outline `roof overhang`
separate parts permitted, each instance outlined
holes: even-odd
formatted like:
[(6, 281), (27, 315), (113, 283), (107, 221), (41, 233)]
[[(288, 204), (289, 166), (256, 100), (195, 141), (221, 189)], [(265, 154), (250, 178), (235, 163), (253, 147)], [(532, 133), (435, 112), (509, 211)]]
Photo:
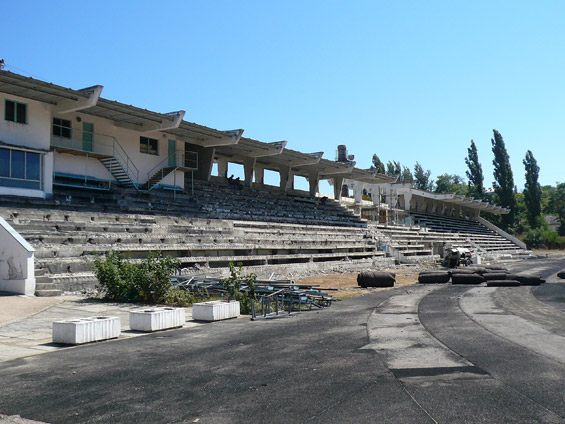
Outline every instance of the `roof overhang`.
[(504, 208), (481, 200), (477, 200), (472, 197), (467, 197), (463, 195), (459, 195), (454, 193), (435, 193), (409, 188), (398, 189), (398, 194), (406, 194), (410, 193), (413, 195), (433, 200), (442, 201), (451, 204), (467, 207), (471, 209), (487, 212), (500, 215), (510, 213), (510, 209)]

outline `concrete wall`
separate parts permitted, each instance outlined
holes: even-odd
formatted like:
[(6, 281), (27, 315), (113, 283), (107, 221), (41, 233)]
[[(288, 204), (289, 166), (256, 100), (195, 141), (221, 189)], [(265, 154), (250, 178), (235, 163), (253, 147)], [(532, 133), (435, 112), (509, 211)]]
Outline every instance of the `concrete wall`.
[(4, 291), (21, 294), (30, 295), (34, 295), (35, 291), (34, 260), (34, 250), (4, 219), (0, 217), (0, 291)]

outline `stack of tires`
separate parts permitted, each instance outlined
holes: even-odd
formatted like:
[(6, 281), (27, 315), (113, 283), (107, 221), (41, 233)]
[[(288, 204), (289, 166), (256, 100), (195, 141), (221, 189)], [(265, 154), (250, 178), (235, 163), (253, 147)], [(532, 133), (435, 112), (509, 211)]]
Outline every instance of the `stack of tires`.
[(396, 281), (395, 274), (383, 271), (365, 271), (358, 274), (357, 281), (358, 285), (363, 288), (372, 287), (393, 287)]
[[(451, 280), (452, 284), (459, 285), (473, 285), (485, 283), (490, 287), (529, 286), (542, 284), (546, 282), (538, 275), (527, 273), (511, 274), (505, 267), (498, 265), (473, 265), (462, 268), (458, 268), (447, 271), (440, 270), (424, 271), (419, 274), (418, 282), (422, 284), (440, 284), (447, 283)], [(565, 279), (565, 269), (557, 275)]]
[(435, 270), (433, 271), (424, 271), (419, 273), (418, 280), (419, 284), (441, 284), (449, 282), (451, 276), (449, 271)]

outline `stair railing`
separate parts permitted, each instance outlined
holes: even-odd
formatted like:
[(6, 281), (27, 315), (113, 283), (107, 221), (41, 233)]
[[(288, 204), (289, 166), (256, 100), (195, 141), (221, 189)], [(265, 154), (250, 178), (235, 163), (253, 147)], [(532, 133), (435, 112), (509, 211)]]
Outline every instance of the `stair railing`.
[(116, 138), (112, 136), (113, 142), (113, 153), (112, 155), (116, 161), (127, 175), (132, 182), (135, 188), (138, 189), (139, 175), (139, 171)]
[[(155, 186), (171, 172), (181, 167), (185, 167), (185, 152), (181, 150), (177, 150), (172, 154), (161, 161), (147, 173), (147, 187), (148, 191), (152, 190)], [(158, 177), (155, 184), (149, 186), (150, 182), (153, 177)], [(165, 173), (165, 169), (172, 168), (174, 169), (166, 174)], [(173, 159), (174, 163), (173, 165), (169, 165), (171, 159)]]

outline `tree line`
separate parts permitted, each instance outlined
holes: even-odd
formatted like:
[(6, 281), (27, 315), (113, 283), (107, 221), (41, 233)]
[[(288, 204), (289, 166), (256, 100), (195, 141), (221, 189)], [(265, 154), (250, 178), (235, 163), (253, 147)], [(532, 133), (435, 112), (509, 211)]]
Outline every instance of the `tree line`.
[[(565, 247), (565, 183), (558, 183), (554, 186), (540, 186), (539, 181), (540, 168), (531, 150), (527, 151), (523, 160), (525, 176), (525, 185), (522, 192), (518, 192), (514, 182), (509, 156), (502, 135), (495, 129), (491, 141), (494, 171), (493, 190), (487, 191), (484, 186), (484, 175), (475, 143), (472, 139), (465, 158), (467, 180), (459, 175), (444, 173), (433, 180), (429, 169), (425, 170), (418, 161), (412, 170), (396, 161), (388, 161), (386, 166), (376, 154), (373, 155), (371, 169), (378, 173), (396, 177), (399, 182), (412, 182), (416, 189), (437, 193), (456, 193), (483, 200), (511, 210), (507, 215), (482, 214), (482, 216), (507, 231), (520, 237), (530, 246), (536, 246), (542, 244), (552, 247)], [(560, 222), (557, 232), (550, 229), (544, 217), (547, 215), (556, 216)]]

